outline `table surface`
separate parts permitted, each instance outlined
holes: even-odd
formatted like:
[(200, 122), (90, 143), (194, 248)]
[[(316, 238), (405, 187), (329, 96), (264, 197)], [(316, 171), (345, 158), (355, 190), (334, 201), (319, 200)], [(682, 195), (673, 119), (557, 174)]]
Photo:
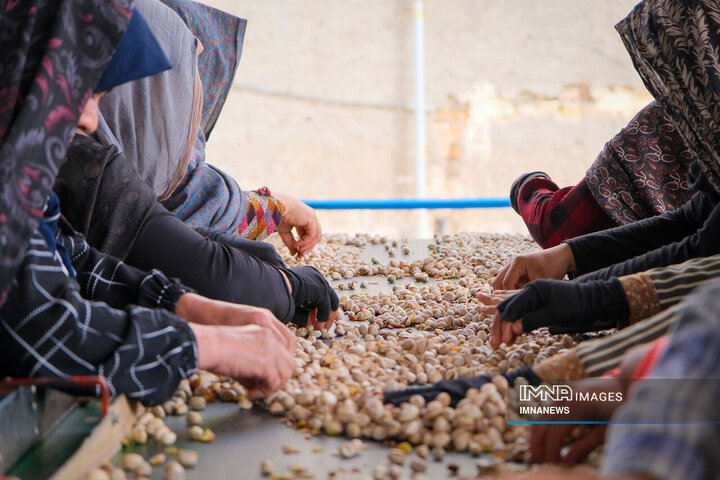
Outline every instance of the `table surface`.
[[(177, 447), (194, 449), (200, 454), (197, 467), (187, 470), (187, 480), (232, 478), (241, 479), (262, 479), (260, 468), (262, 460), (271, 460), (275, 466), (274, 473), (292, 478), (289, 467), (302, 464), (316, 479), (330, 478), (329, 472), (334, 472), (333, 479), (372, 478), (372, 471), (379, 465), (389, 466), (387, 454), (390, 447), (370, 440), (364, 441), (368, 448), (352, 459), (342, 459), (337, 456), (338, 447), (349, 439), (341, 436), (335, 437), (319, 435), (308, 438), (305, 433), (286, 426), (277, 418), (258, 406), (248, 411), (241, 410), (235, 404), (212, 403), (202, 412), (203, 426), (211, 428), (217, 436), (212, 443), (205, 444), (189, 440), (184, 417), (165, 417), (166, 424), (178, 434)], [(440, 463), (427, 458), (427, 477), (434, 479), (450, 477), (447, 465), (453, 463), (460, 467), (460, 475), (475, 474), (477, 460), (468, 454), (448, 453)], [(357, 292), (372, 294), (392, 291), (392, 286), (385, 277), (362, 277), (368, 288), (337, 292), (340, 296)], [(405, 261), (425, 258), (429, 253), (427, 246), (432, 240), (415, 240), (408, 242), (411, 252), (408, 256), (399, 253), (394, 258)], [(38, 448), (49, 458), (47, 450), (67, 441), (67, 430), (78, 430), (70, 425), (64, 425)], [(377, 257), (383, 264), (391, 260), (383, 245), (368, 245), (361, 248), (360, 257), (369, 262), (371, 257)], [(117, 455), (114, 463), (118, 464), (121, 453), (140, 452), (147, 458), (164, 450), (152, 440), (145, 445), (129, 447)], [(87, 427), (88, 419), (98, 418), (92, 406), (78, 409), (65, 421)], [(401, 479), (411, 479), (410, 461), (419, 458), (414, 453), (409, 455)], [(283, 454), (282, 449), (283, 444), (300, 450), (298, 454)], [(163, 468), (154, 468), (151, 479), (163, 479)], [(43, 457), (36, 451), (28, 457), (41, 462)], [(411, 282), (412, 278), (398, 279), (397, 284)], [(335, 285), (352, 281), (344, 279), (330, 282)], [(361, 477), (362, 473), (371, 477)]]

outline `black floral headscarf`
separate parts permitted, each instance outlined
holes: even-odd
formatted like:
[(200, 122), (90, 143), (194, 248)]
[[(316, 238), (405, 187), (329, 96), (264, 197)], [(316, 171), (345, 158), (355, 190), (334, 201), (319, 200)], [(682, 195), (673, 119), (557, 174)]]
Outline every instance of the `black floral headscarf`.
[(23, 258), (28, 240), (42, 218), (46, 201), (80, 114), (122, 37), (131, 16), (132, 0), (0, 0), (0, 132), (0, 306), (4, 302), (8, 288)]
[(636, 69), (650, 92), (665, 110), (697, 160), (711, 186), (720, 194), (720, 2), (707, 0), (645, 0), (636, 6), (630, 14), (615, 26), (631, 56)]

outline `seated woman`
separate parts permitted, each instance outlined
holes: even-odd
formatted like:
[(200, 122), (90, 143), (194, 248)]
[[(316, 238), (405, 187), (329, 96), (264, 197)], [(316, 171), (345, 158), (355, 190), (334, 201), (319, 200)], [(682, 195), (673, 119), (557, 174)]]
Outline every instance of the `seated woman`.
[[(153, 189), (166, 208), (194, 228), (202, 227), (251, 239), (261, 239), (276, 230), (292, 254), (304, 255), (310, 251), (321, 237), (321, 227), (313, 210), (295, 198), (263, 188), (253, 191), (243, 191), (234, 179), (217, 168), (205, 162), (205, 145), (229, 92), (240, 57), (246, 21), (196, 2), (178, 0), (164, 2), (177, 12), (201, 44), (195, 56), (186, 48), (178, 62), (180, 69), (114, 90), (101, 102), (101, 111), (126, 158), (135, 164), (140, 175)], [(175, 40), (167, 31), (167, 27), (179, 22), (161, 9), (158, 0), (140, 3), (138, 8), (147, 15), (156, 12), (148, 21), (163, 44)], [(294, 227), (300, 239), (295, 240), (291, 232)]]
[(636, 114), (629, 124), (608, 141), (581, 181), (576, 186), (561, 188), (544, 172), (532, 172), (521, 175), (511, 186), (510, 199), (513, 209), (521, 215), (533, 239), (543, 248), (553, 247), (570, 238), (623, 225), (679, 208), (689, 200), (695, 192), (688, 186), (687, 175), (693, 156), (662, 107), (654, 101)]
[[(60, 198), (64, 214), (74, 228), (86, 236), (91, 245), (142, 270), (159, 269), (205, 296), (215, 299), (270, 309), (281, 321), (305, 324), (309, 318), (313, 325), (330, 328), (338, 302), (338, 297), (320, 273), (312, 267), (286, 268), (272, 246), (258, 242), (247, 242), (235, 236), (205, 229), (201, 234), (169, 212), (158, 202), (158, 198), (173, 192), (185, 171), (185, 161), (203, 153), (194, 146), (202, 101), (202, 87), (198, 76), (197, 57), (201, 45), (176, 13), (156, 0), (137, 0), (137, 7), (148, 19), (161, 45), (174, 65), (172, 70), (118, 87), (104, 97), (100, 107), (118, 127), (114, 134), (101, 119), (96, 135), (77, 135), (73, 141), (54, 187)], [(210, 217), (199, 215), (192, 218), (220, 218), (237, 220), (244, 218), (253, 235), (272, 231), (281, 219), (271, 212), (281, 212), (283, 207), (264, 194), (263, 209), (259, 199), (247, 201), (247, 194), (232, 195), (233, 208), (228, 207)], [(239, 212), (237, 201), (252, 206), (253, 222)], [(304, 211), (302, 204), (289, 202), (285, 211)], [(215, 186), (211, 191), (218, 192), (225, 187)], [(122, 146), (115, 134), (123, 139)]]
[[(498, 306), (501, 320), (508, 322), (496, 328), (503, 330), (503, 339), (511, 339), (510, 323), (552, 304), (564, 291), (567, 315), (582, 314), (587, 305), (598, 305), (619, 297), (623, 290), (613, 278), (649, 269), (683, 262), (690, 258), (707, 257), (720, 253), (720, 148), (715, 127), (720, 119), (714, 100), (720, 77), (720, 63), (716, 57), (706, 58), (699, 47), (675, 48), (687, 43), (689, 37), (700, 34), (701, 26), (685, 19), (699, 15), (711, 25), (716, 26), (716, 17), (708, 13), (714, 6), (702, 2), (697, 14), (687, 13), (690, 7), (667, 0), (673, 7), (672, 15), (659, 7), (651, 9), (647, 25), (630, 25), (626, 18), (617, 27), (645, 83), (668, 114), (695, 158), (690, 170), (691, 181), (699, 191), (690, 201), (678, 210), (610, 230), (581, 236), (542, 252), (516, 257), (499, 274), (492, 285), (496, 289), (511, 290), (524, 287), (517, 295)], [(568, 272), (579, 277), (572, 282), (536, 281), (543, 278), (560, 279)], [(716, 46), (720, 43), (720, 37), (712, 27), (706, 43)], [(685, 22), (682, 32), (666, 26), (679, 21)], [(592, 328), (592, 319), (588, 317), (586, 326)], [(674, 72), (689, 72), (683, 76)], [(523, 326), (515, 324), (516, 331)]]
[[(162, 71), (172, 66), (138, 12), (132, 9), (132, 1), (119, 0), (111, 5), (65, 1), (51, 3), (26, 1), (9, 4), (0, 14), (0, 19), (11, 33), (3, 41), (0, 63), (8, 68), (0, 80), (5, 108), (0, 109), (0, 162), (3, 186), (0, 202), (0, 255), (3, 259), (0, 271), (0, 325), (1, 329), (0, 370), (3, 376), (38, 376), (105, 375), (112, 393), (124, 393), (150, 404), (162, 402), (173, 394), (179, 381), (199, 367), (236, 378), (247, 387), (252, 398), (259, 398), (279, 389), (294, 371), (294, 337), (269, 311), (204, 299), (157, 271), (145, 273), (94, 250), (61, 219), (57, 199), (49, 190), (74, 128), (89, 134), (97, 125), (97, 104), (102, 92), (127, 81)], [(98, 50), (96, 41), (108, 48)]]

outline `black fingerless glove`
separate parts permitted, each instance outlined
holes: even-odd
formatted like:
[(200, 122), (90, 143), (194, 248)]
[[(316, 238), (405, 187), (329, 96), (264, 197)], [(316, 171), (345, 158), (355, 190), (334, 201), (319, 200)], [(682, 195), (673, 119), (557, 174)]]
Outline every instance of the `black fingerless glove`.
[[(414, 395), (421, 395), (428, 402), (433, 400), (436, 396), (442, 392), (448, 393), (451, 398), (450, 406), (454, 407), (461, 399), (465, 398), (467, 391), (472, 388), (478, 389), (487, 383), (492, 382), (492, 376), (486, 375), (480, 375), (475, 377), (464, 379), (458, 379), (447, 381), (441, 381), (431, 386), (410, 388), (405, 390), (390, 391), (384, 394), (384, 402), (398, 406), (404, 402), (409, 402), (410, 397)], [(522, 377), (528, 380), (529, 383), (536, 386), (540, 384), (541, 380), (531, 367), (525, 367), (515, 371), (501, 374), (507, 379), (510, 386), (514, 385), (515, 379)]]
[(318, 270), (310, 266), (291, 268), (280, 268), (287, 276), (292, 288), (292, 295), (295, 301), (296, 311), (292, 322), (299, 326), (303, 326), (307, 324), (309, 312), (316, 308), (318, 309), (317, 318), (319, 323), (326, 322), (331, 312), (339, 308), (339, 299), (336, 293)]
[(205, 227), (200, 227), (195, 230), (205, 237), (211, 240), (222, 243), (236, 249), (243, 251), (252, 255), (262, 261), (277, 267), (286, 267), (281, 257), (273, 245), (262, 241), (250, 240), (231, 234), (221, 233)]
[(630, 312), (626, 294), (620, 281), (616, 277), (609, 280), (599, 280), (584, 282), (563, 281), (542, 279), (530, 282), (518, 293), (500, 303), (497, 307), (502, 319), (511, 322), (522, 318), (523, 330), (529, 332), (541, 327), (550, 327), (551, 333), (573, 333), (602, 330), (615, 327), (629, 318)]

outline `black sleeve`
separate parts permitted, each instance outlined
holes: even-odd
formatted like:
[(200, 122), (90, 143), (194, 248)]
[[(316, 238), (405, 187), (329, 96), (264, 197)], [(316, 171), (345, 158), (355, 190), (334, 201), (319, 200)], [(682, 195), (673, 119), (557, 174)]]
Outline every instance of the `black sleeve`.
[(219, 242), (252, 255), (264, 262), (272, 265), (278, 267), (286, 268), (284, 261), (273, 245), (263, 241), (246, 239), (236, 235), (218, 232), (206, 227), (200, 227), (195, 230), (205, 237), (216, 242)]
[(179, 278), (182, 283), (196, 290), (199, 294), (214, 299), (266, 308), (273, 312), (284, 323), (291, 321), (296, 310), (294, 302), (282, 273), (275, 267), (262, 261), (246, 252), (204, 237), (156, 203), (147, 217), (126, 259), (127, 263), (144, 270), (158, 269), (170, 276)]
[[(42, 236), (37, 232), (32, 238), (20, 272), (14, 280), (8, 297), (0, 313), (0, 374), (19, 377), (89, 375), (106, 376), (112, 394), (124, 393), (148, 404), (162, 403), (173, 395), (180, 380), (187, 377), (197, 366), (197, 353), (195, 339), (187, 323), (166, 310), (127, 305), (122, 309), (115, 309), (105, 303), (84, 299), (78, 282), (68, 276), (66, 269), (54, 252), (50, 250)], [(117, 279), (110, 278), (94, 283), (95, 292), (112, 285)], [(93, 389), (84, 394), (97, 394)]]
[[(708, 218), (717, 203), (717, 195), (701, 191), (679, 209), (674, 211), (608, 230), (593, 233), (574, 238), (566, 241), (572, 250), (577, 269), (576, 275), (581, 275), (632, 259), (687, 238), (698, 232)], [(679, 263), (685, 260), (671, 261), (669, 263)]]
[(693, 258), (711, 256), (720, 253), (720, 203), (711, 212), (700, 229), (681, 240), (605, 268), (578, 277), (576, 281), (585, 281), (599, 279), (607, 279), (644, 271), (652, 268), (678, 264)]
[(65, 224), (61, 226), (63, 233), (58, 236), (58, 240), (68, 251), (74, 268), (82, 297), (89, 300), (101, 301), (114, 308), (123, 308), (129, 304), (152, 308), (161, 308), (174, 312), (176, 304), (182, 294), (192, 290), (175, 279), (169, 279), (159, 270), (143, 271), (129, 265), (116, 258), (104, 254), (89, 246), (84, 237)]

